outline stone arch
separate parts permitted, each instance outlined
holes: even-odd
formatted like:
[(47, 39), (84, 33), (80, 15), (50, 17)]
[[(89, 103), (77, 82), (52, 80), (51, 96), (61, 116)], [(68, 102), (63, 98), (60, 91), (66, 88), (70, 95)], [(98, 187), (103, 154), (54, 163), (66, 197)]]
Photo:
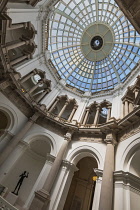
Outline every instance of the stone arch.
[[(98, 166), (96, 167), (95, 165), (94, 167), (102, 169), (103, 167), (103, 160), (101, 155), (99, 151), (93, 147), (91, 146), (83, 145), (76, 148), (67, 156), (67, 160), (73, 167), (72, 169), (68, 170), (68, 176), (66, 176), (67, 178), (66, 183), (70, 183), (66, 185), (64, 190), (65, 194), (63, 194), (63, 199), (61, 199), (61, 203), (63, 203), (63, 205), (67, 205), (64, 203), (67, 202), (67, 196), (69, 192), (71, 185), (73, 182), (73, 175), (79, 171), (77, 167), (77, 164), (81, 161), (86, 158), (93, 158), (93, 163)], [(88, 176), (90, 177), (92, 176), (89, 176), (94, 174), (94, 169), (92, 173)], [(92, 197), (91, 202), (91, 203), (93, 202)], [(75, 165), (75, 169), (74, 167)]]
[(101, 107), (106, 106), (106, 107), (111, 106), (112, 106), (112, 103), (111, 102), (107, 100), (103, 100), (100, 104)]
[(111, 116), (111, 113), (112, 103), (106, 100), (104, 100), (99, 104), (100, 108), (99, 115), (98, 124), (102, 124), (108, 122)]
[(58, 121), (61, 118), (65, 121), (71, 122), (72, 118), (73, 118), (74, 114), (76, 111), (78, 106), (76, 100), (74, 99), (69, 99), (67, 95), (60, 95), (58, 96), (57, 96), (51, 105), (48, 109), (48, 112), (50, 116), (54, 118), (55, 117)]
[[(90, 106), (86, 108), (89, 108), (89, 112), (86, 124), (93, 124), (94, 122), (95, 117), (96, 113), (97, 105), (98, 107), (99, 103), (95, 101), (89, 105)], [(86, 112), (85, 113), (86, 115)]]
[(45, 71), (40, 70), (35, 68), (35, 69), (30, 72), (30, 73), (26, 75), (18, 81), (19, 81), (21, 87), (23, 88), (24, 92), (25, 95), (28, 99), (33, 100), (39, 103), (51, 90), (51, 81), (46, 78), (46, 74)]
[(38, 141), (41, 137), (43, 141), (47, 142), (50, 146), (51, 147), (50, 154), (54, 156), (56, 156), (57, 152), (57, 148), (56, 143), (53, 137), (49, 134), (45, 132), (40, 132), (42, 133), (35, 133), (28, 136), (23, 140), (28, 144), (28, 145), (30, 148), (32, 143)]
[(126, 148), (123, 155), (122, 160), (122, 170), (126, 171), (130, 171), (130, 165), (133, 158), (137, 151), (140, 150), (140, 139), (139, 137), (135, 139), (126, 147)]
[[(20, 191), (19, 196), (20, 200), (22, 201), (22, 205), (24, 205), (29, 196), (33, 189), (40, 175), (40, 174), (45, 166), (47, 158), (52, 156), (56, 156), (56, 147), (55, 142), (53, 138), (50, 134), (43, 132), (37, 132), (27, 136), (24, 140), (24, 144), (27, 146), (22, 151), (22, 153), (18, 159), (14, 164), (9, 172), (5, 178), (4, 177), (3, 184), (4, 186), (8, 187), (9, 191), (15, 190), (14, 189), (18, 180), (19, 175), (24, 171), (30, 172), (29, 173), (29, 179), (26, 179)], [(50, 148), (42, 156), (40, 153), (42, 149), (43, 145), (45, 148), (48, 147)], [(41, 150), (39, 150), (39, 146), (40, 148)]]
[(67, 160), (73, 164), (76, 165), (80, 159), (81, 159), (85, 157), (92, 157), (96, 159), (98, 166), (98, 168), (102, 169), (103, 167), (103, 160), (101, 155), (99, 151), (93, 147), (84, 145), (85, 146), (80, 146), (75, 149), (68, 155)]
[(0, 111), (4, 113), (6, 116), (8, 120), (8, 123), (6, 129), (11, 132), (13, 133), (16, 129), (17, 127), (18, 122), (18, 118), (17, 114), (11, 107), (6, 104), (1, 103), (0, 107)]

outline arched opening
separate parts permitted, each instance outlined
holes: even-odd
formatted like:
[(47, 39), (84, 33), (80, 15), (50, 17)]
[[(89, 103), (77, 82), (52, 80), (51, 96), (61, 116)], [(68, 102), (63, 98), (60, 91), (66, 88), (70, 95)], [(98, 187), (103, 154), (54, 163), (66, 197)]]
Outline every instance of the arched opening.
[[(23, 207), (26, 201), (30, 195), (35, 184), (45, 164), (47, 155), (51, 153), (51, 144), (50, 139), (44, 136), (39, 136), (34, 139), (30, 141), (29, 146), (18, 159), (2, 181), (2, 185), (8, 188), (8, 193), (13, 192), (18, 182), (19, 178), (20, 175), (25, 171), (29, 173), (28, 177), (25, 179), (18, 193), (18, 197), (14, 206), (19, 207), (17, 208)], [(14, 193), (17, 193), (16, 189)]]
[(106, 123), (107, 119), (108, 109), (106, 107), (102, 107), (99, 114), (99, 120), (98, 124), (101, 124)]
[(77, 167), (79, 170), (75, 172), (72, 180), (68, 194), (66, 200), (63, 210), (91, 210), (94, 196), (95, 186), (96, 182), (94, 178), (95, 178), (96, 175), (93, 169), (99, 167), (97, 166), (97, 162), (94, 158), (90, 157), (84, 157), (77, 163)]
[(1, 111), (0, 112), (0, 120), (1, 118), (0, 123), (0, 136), (2, 136), (6, 130), (8, 126), (8, 119), (5, 113)]
[(67, 97), (65, 96), (61, 96), (59, 99), (59, 100), (56, 105), (52, 111), (52, 113), (54, 116), (58, 116), (65, 104), (67, 100)]
[(96, 104), (95, 103), (91, 105), (90, 110), (87, 121), (86, 125), (87, 124), (94, 124), (94, 121), (96, 113)]
[(136, 152), (133, 156), (132, 160), (131, 160), (129, 172), (139, 177), (140, 179), (140, 166), (139, 162), (140, 156), (140, 149), (137, 151)]

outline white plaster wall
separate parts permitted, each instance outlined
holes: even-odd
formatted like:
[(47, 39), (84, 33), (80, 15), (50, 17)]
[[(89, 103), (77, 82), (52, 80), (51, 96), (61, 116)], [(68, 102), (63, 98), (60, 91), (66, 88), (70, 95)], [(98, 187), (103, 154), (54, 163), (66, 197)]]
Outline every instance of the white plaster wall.
[(122, 109), (121, 111), (122, 105), (122, 99), (121, 101), (122, 95), (117, 94), (119, 95), (113, 97), (112, 102), (112, 104), (111, 117), (115, 117), (117, 119), (121, 118), (121, 117), (122, 112), (121, 114)]
[(9, 131), (13, 134), (14, 134), (14, 135), (18, 133), (19, 129), (20, 131), (21, 129), (27, 121), (27, 117), (14, 105), (11, 101), (0, 92), (0, 108), (6, 111), (6, 110), (8, 111), (9, 109), (9, 111), (13, 116), (11, 128)]
[(129, 155), (129, 152), (130, 153), (130, 157), (134, 154), (133, 153), (132, 151), (131, 154), (130, 152), (132, 148), (135, 150), (135, 149), (139, 147), (140, 135), (138, 132), (137, 134), (136, 134), (121, 142), (117, 145), (115, 159), (115, 170), (117, 171), (121, 170), (125, 171), (129, 171), (130, 161), (130, 159), (127, 160), (127, 155)]
[(19, 179), (19, 175), (25, 171), (29, 172), (29, 177), (23, 181), (23, 186), (22, 186), (20, 191), (19, 192), (18, 203), (22, 205), (23, 205), (28, 197), (31, 191), (38, 176), (44, 164), (45, 163), (41, 160), (40, 160), (30, 153), (29, 152), (25, 152), (16, 162), (13, 166), (12, 168), (6, 176), (2, 183), (4, 186), (8, 187), (8, 190), (12, 192), (14, 189)]
[(0, 174), (0, 182), (2, 182), (5, 178), (13, 166), (16, 162), (23, 154), (26, 149), (25, 145), (23, 145), (19, 144), (12, 152), (8, 157), (4, 163), (1, 167)]
[(31, 191), (29, 196), (28, 197), (24, 206), (24, 207), (28, 209), (28, 208), (30, 205), (34, 197), (34, 192), (38, 191), (38, 190), (42, 189), (43, 186), (45, 182), (50, 170), (52, 166), (52, 163), (48, 161), (46, 161), (36, 181)]
[(139, 210), (140, 208), (140, 203), (139, 205), (140, 199), (140, 192), (136, 190), (135, 191), (134, 189), (130, 191), (130, 209), (133, 210)]
[(38, 57), (35, 58), (22, 63), (22, 65), (18, 66), (15, 67), (16, 71), (20, 73), (22, 77), (34, 70), (36, 68), (38, 68), (39, 70), (40, 66), (38, 58), (39, 59)]
[(39, 9), (37, 8), (28, 8), (24, 9), (20, 7), (21, 8), (9, 8), (7, 11), (7, 15), (12, 19), (12, 23), (18, 23), (32, 21), (36, 21), (36, 19), (38, 15)]
[(53, 144), (54, 148), (51, 152), (51, 156), (52, 155), (56, 156), (64, 140), (64, 137), (62, 137), (55, 133), (47, 129), (36, 124), (34, 124), (31, 128), (26, 134), (23, 140), (24, 141), (28, 143), (30, 142), (31, 138), (34, 138), (32, 137), (42, 135), (46, 136), (45, 135), (49, 137)]

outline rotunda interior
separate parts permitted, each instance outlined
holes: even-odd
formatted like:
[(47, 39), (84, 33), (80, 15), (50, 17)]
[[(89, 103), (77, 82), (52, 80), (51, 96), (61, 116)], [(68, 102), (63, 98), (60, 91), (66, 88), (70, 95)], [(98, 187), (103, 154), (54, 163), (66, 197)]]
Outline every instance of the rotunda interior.
[(139, 210), (140, 188), (140, 168), (139, 164), (140, 152), (140, 21), (140, 1), (124, 0), (0, 0), (0, 134), (0, 209), (9, 210)]

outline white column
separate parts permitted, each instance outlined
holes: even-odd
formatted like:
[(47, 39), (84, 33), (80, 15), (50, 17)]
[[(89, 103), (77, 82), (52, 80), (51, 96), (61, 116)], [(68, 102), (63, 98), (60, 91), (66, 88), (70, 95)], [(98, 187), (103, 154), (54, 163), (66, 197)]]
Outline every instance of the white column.
[(57, 104), (60, 99), (58, 96), (52, 105), (49, 110), (50, 113), (53, 111)]
[(129, 113), (133, 111), (133, 105), (130, 101), (129, 104)]
[(87, 107), (85, 117), (83, 123), (81, 124), (85, 125), (87, 123), (87, 119), (89, 114), (90, 109), (88, 108)]
[(108, 122), (111, 116), (111, 107), (108, 107), (107, 119), (106, 122)]
[(106, 152), (104, 167), (103, 174), (102, 184), (101, 188), (100, 201), (99, 206), (99, 210), (112, 210), (113, 194), (113, 181), (114, 163), (114, 149), (115, 141), (116, 139), (114, 134), (112, 132), (111, 134), (107, 134), (105, 141), (107, 143)]
[(31, 73), (26, 75), (26, 76), (19, 81), (22, 83), (23, 83), (27, 81), (29, 79), (36, 74), (34, 71), (32, 72)]
[(8, 51), (15, 48), (19, 47), (26, 44), (26, 45), (30, 43), (30, 41), (28, 40), (26, 41), (21, 41), (17, 43), (8, 45), (7, 47), (6, 45), (6, 48)]
[[(53, 192), (51, 195), (51, 200), (49, 205), (49, 209), (63, 209), (65, 204), (68, 193), (71, 183), (74, 173), (75, 172), (79, 170), (75, 165), (70, 163), (71, 162), (63, 161), (60, 173), (60, 176), (58, 177), (56, 186), (55, 187), (54, 185)], [(55, 199), (55, 203), (54, 201)]]
[(30, 94), (34, 91), (39, 87), (39, 85), (43, 83), (42, 81), (38, 81), (38, 83), (27, 92)]
[(59, 114), (58, 113), (58, 118), (62, 118), (61, 117), (64, 112), (66, 108), (69, 103), (69, 101), (66, 101)]
[(45, 97), (42, 101), (43, 104), (47, 104), (47, 109), (53, 104), (54, 100), (55, 99), (60, 96), (58, 96), (60, 92), (60, 90), (58, 84), (57, 85), (51, 88), (51, 92), (48, 93), (47, 97)]
[(94, 123), (92, 123), (96, 126), (98, 124), (99, 116), (100, 106), (97, 106), (96, 111), (95, 120), (94, 118)]
[(40, 94), (37, 98), (36, 101), (39, 103), (45, 96), (48, 92), (48, 89), (43, 89), (45, 90), (41, 93)]
[(128, 115), (129, 111), (129, 107), (128, 100), (125, 100), (125, 116)]
[(44, 185), (43, 188), (35, 193), (35, 198), (34, 196), (33, 202), (32, 202), (30, 207), (29, 210), (43, 210), (47, 209), (48, 204), (50, 200), (50, 193), (53, 186), (58, 173), (59, 172), (61, 163), (62, 163), (63, 157), (65, 153), (69, 143), (71, 139), (71, 134), (69, 133), (67, 133), (65, 137), (65, 139), (58, 153), (56, 158), (48, 175)]
[(12, 24), (11, 27), (7, 27), (7, 30), (13, 30), (25, 27), (27, 26), (27, 23), (26, 22), (24, 23)]
[(77, 105), (74, 105), (73, 109), (68, 119), (68, 121), (69, 123), (72, 119), (78, 107)]
[(92, 205), (92, 210), (98, 210), (99, 208), (100, 195), (101, 191), (101, 182), (102, 184), (101, 178), (102, 177), (98, 176), (96, 183), (95, 189), (93, 202)]
[(16, 60), (10, 61), (11, 66), (12, 65), (15, 65), (20, 62), (21, 62), (26, 59), (29, 59), (30, 58), (30, 54), (26, 55), (24, 55), (19, 58), (15, 59)]

